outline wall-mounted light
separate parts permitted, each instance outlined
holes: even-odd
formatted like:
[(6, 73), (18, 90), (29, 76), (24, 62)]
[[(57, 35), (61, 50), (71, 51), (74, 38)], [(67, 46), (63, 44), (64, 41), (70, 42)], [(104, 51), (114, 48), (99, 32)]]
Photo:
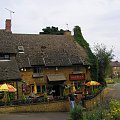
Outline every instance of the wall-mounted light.
[(55, 70), (58, 71), (58, 67), (56, 67)]
[(23, 71), (25, 69), (21, 68), (20, 70)]
[(90, 69), (90, 66), (88, 66), (88, 69)]

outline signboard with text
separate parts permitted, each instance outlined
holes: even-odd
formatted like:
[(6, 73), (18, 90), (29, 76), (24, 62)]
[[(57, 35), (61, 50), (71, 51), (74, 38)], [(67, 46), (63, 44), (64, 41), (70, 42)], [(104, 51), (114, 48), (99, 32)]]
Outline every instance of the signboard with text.
[(79, 74), (70, 74), (69, 76), (69, 80), (85, 80), (85, 74), (83, 73)]

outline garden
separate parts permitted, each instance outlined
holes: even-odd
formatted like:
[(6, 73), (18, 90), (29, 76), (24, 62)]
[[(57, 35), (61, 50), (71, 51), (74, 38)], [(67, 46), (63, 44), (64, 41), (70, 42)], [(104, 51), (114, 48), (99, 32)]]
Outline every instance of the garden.
[(109, 108), (107, 109), (102, 105), (100, 105), (92, 110), (91, 111), (87, 111), (81, 106), (77, 104), (76, 103), (75, 108), (71, 109), (69, 115), (68, 120), (120, 120), (120, 101), (115, 100), (111, 100), (109, 104)]

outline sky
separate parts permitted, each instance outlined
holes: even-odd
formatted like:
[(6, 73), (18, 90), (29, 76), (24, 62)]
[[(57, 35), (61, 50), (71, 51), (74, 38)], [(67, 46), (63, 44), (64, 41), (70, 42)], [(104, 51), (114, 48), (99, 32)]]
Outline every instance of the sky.
[[(43, 28), (54, 26), (65, 30), (69, 29), (73, 34), (73, 28), (77, 25), (81, 27), (81, 30), (83, 35), (85, 39), (89, 44), (92, 50), (94, 50), (94, 46), (97, 44), (102, 44), (106, 46), (107, 50), (113, 49), (113, 54), (115, 55), (114, 60), (116, 60), (120, 61), (120, 0), (1, 0), (0, 3), (0, 29), (4, 29), (5, 27), (5, 20), (8, 19), (12, 19), (12, 32), (14, 33), (37, 34), (42, 31)], [(14, 11), (14, 13), (11, 12), (11, 16), (9, 10)]]

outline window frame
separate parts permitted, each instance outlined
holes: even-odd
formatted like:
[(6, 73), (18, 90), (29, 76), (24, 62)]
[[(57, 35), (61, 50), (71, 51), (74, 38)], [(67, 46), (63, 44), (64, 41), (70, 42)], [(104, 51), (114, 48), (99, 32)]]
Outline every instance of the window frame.
[(0, 54), (0, 61), (9, 61), (10, 59), (10, 55), (8, 54)]

